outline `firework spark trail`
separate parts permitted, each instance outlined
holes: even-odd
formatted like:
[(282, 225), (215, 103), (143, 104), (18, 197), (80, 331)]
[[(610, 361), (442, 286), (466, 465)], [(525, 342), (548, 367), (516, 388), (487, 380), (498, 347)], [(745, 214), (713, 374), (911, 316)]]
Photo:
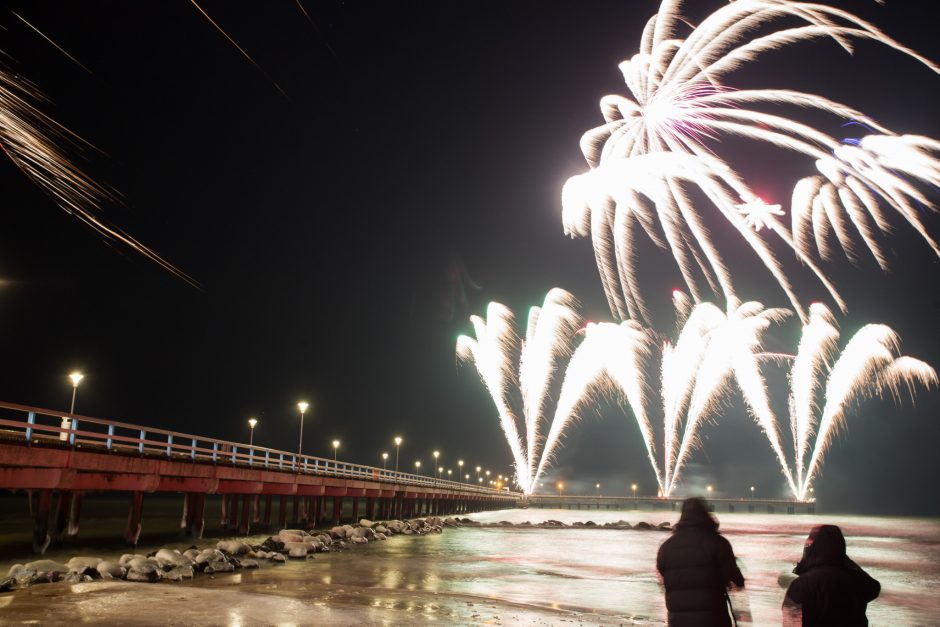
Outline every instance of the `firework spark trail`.
[[(805, 322), (807, 315), (767, 242), (754, 232), (766, 227), (811, 270), (843, 311), (846, 306), (814, 258), (830, 259), (832, 250), (827, 240), (830, 232), (850, 261), (858, 261), (857, 237), (883, 269), (888, 262), (876, 235), (890, 231), (883, 206), (900, 215), (940, 257), (940, 248), (921, 221), (917, 206), (933, 206), (911, 181), (936, 186), (940, 180), (939, 144), (929, 138), (898, 136), (857, 110), (817, 95), (782, 89), (731, 90), (720, 82), (727, 74), (769, 52), (795, 44), (830, 38), (850, 54), (856, 41), (873, 41), (914, 59), (939, 74), (940, 67), (849, 12), (815, 3), (777, 0), (731, 2), (717, 9), (682, 40), (673, 33), (680, 23), (681, 0), (664, 0), (658, 13), (646, 23), (638, 53), (618, 66), (634, 100), (616, 95), (602, 97), (600, 107), (606, 123), (585, 133), (580, 146), (591, 171), (568, 179), (562, 193), (564, 231), (571, 236), (590, 236), (611, 311), (615, 317), (650, 318), (639, 291), (632, 222), (634, 218), (657, 245), (670, 250), (694, 301), (700, 301), (699, 274), (730, 303), (736, 298), (730, 275), (699, 214), (685, 196), (681, 182), (700, 188), (754, 250)], [(704, 142), (735, 135), (813, 158), (819, 174), (801, 180), (794, 185), (789, 229), (780, 219), (781, 207), (761, 201)], [(752, 108), (769, 106), (811, 110), (855, 121), (872, 134), (848, 144), (796, 119)], [(699, 159), (697, 169), (686, 159), (679, 168), (675, 157), (638, 161), (657, 152)]]
[(927, 388), (938, 385), (938, 378), (934, 369), (924, 362), (899, 354), (899, 339), (894, 331), (885, 325), (869, 324), (857, 332), (847, 344), (829, 374), (825, 391), (825, 401), (810, 460), (803, 476), (803, 482), (799, 487), (796, 497), (803, 499), (830, 445), (832, 436), (844, 425), (846, 408), (854, 401), (860, 398), (880, 394), (886, 389), (899, 398), (902, 384), (913, 396), (913, 387), (916, 382)]
[(94, 75), (92, 71), (73, 56), (44, 33), (23, 17), (11, 9), (10, 12), (27, 26), (74, 63), (90, 74)]
[(519, 378), (524, 410), (529, 474), (533, 476), (537, 468), (537, 453), (540, 443), (540, 431), (549, 389), (555, 375), (557, 364), (571, 355), (571, 340), (582, 320), (577, 312), (579, 304), (570, 293), (555, 287), (546, 296), (543, 307), (531, 307), (529, 316), (526, 339), (520, 357)]
[(46, 101), (45, 97), (31, 84), (0, 67), (0, 148), (17, 167), (61, 208), (106, 238), (120, 242), (194, 287), (200, 286), (194, 279), (155, 252), (115, 226), (110, 225), (96, 215), (103, 202), (118, 202), (114, 193), (95, 182), (72, 162), (66, 154), (64, 146), (90, 145), (81, 138), (42, 112), (36, 105)]
[(283, 95), (285, 99), (290, 100), (289, 96), (271, 76), (212, 18), (195, 0), (190, 0), (193, 5), (217, 31), (221, 34), (239, 51), (241, 55), (253, 65), (258, 71), (262, 73), (269, 82)]
[[(525, 343), (517, 335), (512, 311), (499, 303), (489, 303), (485, 320), (477, 316), (471, 316), (475, 338), (462, 335), (457, 339), (457, 354), (460, 361), (474, 363), (497, 408), (501, 425), (513, 456), (517, 480), (524, 492), (530, 493), (534, 485), (534, 475), (541, 446), (539, 431), (548, 398), (548, 392), (558, 365), (571, 353), (574, 334), (581, 322), (576, 299), (566, 291), (555, 288), (549, 292), (542, 307), (530, 310)], [(517, 414), (511, 396), (516, 392), (522, 399), (524, 439), (519, 434)]]

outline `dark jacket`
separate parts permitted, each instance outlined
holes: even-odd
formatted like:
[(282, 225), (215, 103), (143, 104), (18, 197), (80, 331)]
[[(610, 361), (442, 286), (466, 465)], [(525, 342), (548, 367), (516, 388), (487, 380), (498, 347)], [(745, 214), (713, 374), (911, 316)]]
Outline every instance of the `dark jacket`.
[(673, 533), (660, 547), (657, 558), (657, 568), (663, 578), (669, 626), (678, 627), (686, 626), (707, 627), (723, 627), (731, 625), (726, 596), (729, 584), (744, 586), (744, 579), (736, 564), (732, 548), (729, 542), (718, 533), (718, 523), (708, 511), (702, 499), (687, 499), (683, 504), (682, 513)]
[(820, 525), (812, 530), (806, 544), (803, 557), (794, 570), (799, 577), (790, 584), (784, 602), (785, 618), (793, 616), (792, 608), (798, 616), (801, 610), (803, 626), (861, 627), (869, 625), (865, 614), (867, 603), (878, 597), (881, 585), (847, 557), (845, 539), (839, 527), (832, 525)]

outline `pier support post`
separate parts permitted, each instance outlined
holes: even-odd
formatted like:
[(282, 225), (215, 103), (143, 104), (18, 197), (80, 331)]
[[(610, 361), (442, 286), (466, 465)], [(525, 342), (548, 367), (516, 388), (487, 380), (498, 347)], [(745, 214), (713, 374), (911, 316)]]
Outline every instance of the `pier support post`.
[(270, 532), (272, 503), (273, 498), (271, 494), (265, 495), (263, 523), (266, 530)]
[(144, 493), (140, 491), (133, 491), (132, 498), (125, 533), (125, 540), (128, 545), (133, 546), (137, 545), (141, 531), (142, 508)]
[(251, 507), (254, 500), (250, 495), (241, 495), (241, 518), (237, 527), (238, 535), (243, 536), (249, 535), (251, 523)]
[(229, 494), (221, 494), (221, 501), (220, 526), (223, 530), (228, 528), (229, 514), (228, 510), (229, 504)]
[(257, 494), (252, 497), (251, 502), (251, 521), (252, 525), (260, 525), (260, 494)]
[(341, 518), (343, 497), (337, 496), (333, 496), (333, 521), (334, 525), (338, 526), (341, 522)]
[(291, 518), (292, 524), (296, 526), (299, 525), (300, 519), (300, 503), (301, 497), (298, 495), (294, 495), (292, 499), (292, 516)]
[(52, 500), (52, 490), (43, 489), (39, 491), (38, 501), (34, 511), (33, 548), (33, 552), (39, 554), (43, 554), (52, 540), (48, 532), (49, 519)]
[(206, 495), (199, 493), (186, 493), (184, 501), (183, 531), (185, 536), (198, 539), (202, 538), (204, 527), (204, 514)]
[(285, 495), (281, 495), (279, 501), (279, 510), (278, 519), (279, 529), (284, 529), (287, 525), (288, 497)]
[(352, 524), (357, 524), (359, 520), (359, 513), (360, 497), (352, 497)]
[(53, 531), (52, 535), (53, 539), (58, 542), (65, 538), (67, 529), (69, 513), (71, 508), (72, 496), (72, 492), (67, 490), (59, 490), (58, 497), (55, 513)]

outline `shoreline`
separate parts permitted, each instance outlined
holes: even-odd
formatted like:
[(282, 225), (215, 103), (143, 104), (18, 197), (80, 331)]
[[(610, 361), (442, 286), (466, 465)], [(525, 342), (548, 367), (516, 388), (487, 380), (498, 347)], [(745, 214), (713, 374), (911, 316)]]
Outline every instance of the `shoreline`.
[[(292, 559), (285, 557), (284, 564), (266, 563), (262, 547), (300, 530), (282, 530), (258, 544), (250, 545), (246, 538), (224, 539), (214, 543), (199, 540), (197, 553), (216, 551), (224, 545), (236, 551), (248, 546), (239, 567), (212, 572), (205, 564), (194, 568), (192, 577), (164, 577), (176, 569), (168, 564), (162, 574), (152, 579), (132, 581), (119, 578), (88, 580), (89, 569), (73, 568), (58, 581), (25, 585), (0, 595), (0, 622), (40, 622), (48, 625), (75, 621), (76, 617), (97, 622), (113, 620), (125, 624), (262, 624), (281, 623), (341, 625), (353, 624), (397, 624), (419, 620), (434, 623), (465, 624), (518, 624), (551, 625), (570, 621), (597, 624), (657, 624), (648, 618), (601, 614), (585, 608), (538, 605), (452, 591), (443, 592), (333, 583), (329, 575), (316, 579), (316, 570), (310, 568), (311, 585), (298, 585), (292, 580), (285, 580), (281, 571), (293, 565), (302, 568), (315, 558), (324, 569), (353, 566), (356, 555), (354, 544), (370, 544), (379, 540), (356, 543), (337, 538), (333, 541), (338, 547)], [(397, 536), (437, 535), (450, 527), (450, 534), (461, 528), (478, 529), (592, 529), (615, 528), (659, 529), (651, 525), (639, 526), (568, 524), (552, 521), (540, 523), (481, 522), (468, 519), (427, 517), (402, 521), (339, 526), (328, 530), (310, 530), (307, 539), (328, 534), (362, 537), (377, 528), (402, 530), (388, 534), (391, 541), (402, 542)], [(146, 556), (123, 555), (125, 565), (136, 559), (146, 572), (147, 561), (170, 548), (165, 547)], [(167, 602), (180, 609), (178, 621), (167, 608)], [(244, 562), (257, 559), (260, 567), (246, 568)], [(79, 566), (80, 558), (76, 558), (72, 566)]]

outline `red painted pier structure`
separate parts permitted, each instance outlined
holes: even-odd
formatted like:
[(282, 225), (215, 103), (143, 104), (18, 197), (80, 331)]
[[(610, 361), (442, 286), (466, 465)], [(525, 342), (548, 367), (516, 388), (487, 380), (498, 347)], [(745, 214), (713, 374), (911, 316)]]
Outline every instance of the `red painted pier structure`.
[(43, 552), (50, 542), (78, 535), (83, 495), (92, 492), (127, 492), (131, 494), (125, 537), (129, 545), (136, 545), (142, 526), (146, 493), (177, 493), (181, 495), (181, 527), (187, 536), (202, 537), (206, 495), (222, 495), (222, 525), (243, 536), (255, 529), (294, 526), (311, 528), (321, 524), (340, 524), (346, 511), (348, 520), (405, 518), (423, 515), (449, 515), (515, 506), (521, 495), (509, 491), (378, 468), (119, 422), (0, 402), (0, 489), (27, 491), (32, 500), (35, 495), (33, 545), (36, 552)]

